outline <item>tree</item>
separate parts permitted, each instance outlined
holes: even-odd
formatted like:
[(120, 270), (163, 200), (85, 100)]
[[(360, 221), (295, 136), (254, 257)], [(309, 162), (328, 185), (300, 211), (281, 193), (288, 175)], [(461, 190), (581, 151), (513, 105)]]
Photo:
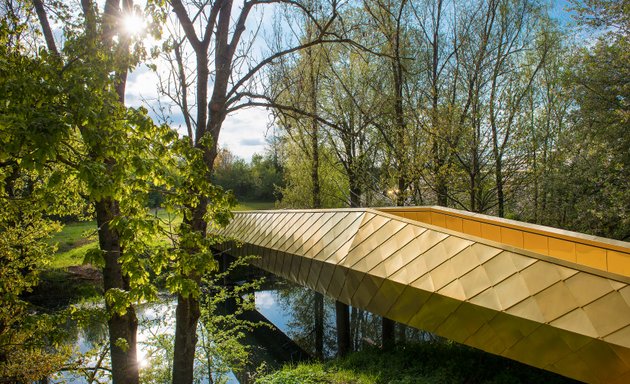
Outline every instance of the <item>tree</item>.
[[(537, 75), (545, 63), (550, 44), (549, 40), (553, 38), (543, 18), (538, 15), (536, 4), (525, 1), (501, 7), (497, 20), (498, 30), (495, 37), (496, 53), (490, 78), (489, 118), (492, 140), (492, 152), (495, 168), (496, 197), (498, 206), (497, 213), (499, 217), (505, 217), (505, 183), (510, 179), (505, 164), (508, 153), (511, 158), (512, 168), (511, 173), (515, 173), (522, 165), (519, 152), (515, 145), (508, 145), (517, 135), (518, 118), (524, 108), (523, 104)], [(529, 55), (521, 53), (530, 51)]]
[[(257, 61), (252, 59), (252, 42), (256, 35), (243, 36), (254, 8), (271, 4), (281, 4), (307, 14), (313, 13), (309, 6), (298, 2), (278, 0), (267, 1), (259, 0), (246, 1), (233, 17), (233, 0), (185, 5), (181, 0), (171, 0), (170, 4), (176, 17), (177, 25), (183, 32), (183, 37), (174, 39), (172, 43), (176, 73), (173, 87), (178, 90), (171, 95), (184, 114), (188, 132), (187, 143), (191, 151), (199, 152), (199, 162), (195, 161), (194, 176), (196, 183), (187, 183), (189, 202), (183, 202), (185, 209), (183, 228), (198, 240), (184, 245), (190, 255), (199, 254), (199, 241), (205, 237), (208, 224), (207, 216), (211, 203), (206, 190), (199, 187), (211, 179), (215, 159), (218, 152), (218, 140), (223, 123), (229, 113), (251, 106), (262, 105), (251, 100), (256, 94), (256, 77), (262, 68), (290, 53), (333, 40), (328, 32), (331, 21), (316, 24), (316, 31), (312, 39), (275, 51)], [(178, 290), (177, 320), (173, 372), (173, 382), (188, 383), (192, 382), (194, 354), (197, 341), (196, 331), (199, 315), (198, 289)], [(179, 262), (186, 287), (198, 286), (204, 273), (212, 269), (212, 263), (197, 269), (191, 269)], [(188, 67), (184, 59), (184, 52), (192, 52), (194, 68)], [(337, 3), (333, 1), (330, 5), (330, 20), (335, 20)], [(194, 93), (195, 111), (188, 106), (188, 100)], [(194, 78), (193, 93), (189, 88), (189, 77)]]
[(630, 139), (627, 133), (630, 125), (630, 86), (627, 80), (630, 76), (629, 60), (630, 36), (627, 2), (596, 0), (576, 6), (578, 21), (585, 27), (594, 28), (595, 36), (592, 45), (578, 49), (573, 57), (567, 83), (569, 91), (575, 97), (575, 107), (570, 115), (574, 134), (564, 138), (564, 145), (559, 149), (568, 155), (564, 163), (559, 165), (558, 172), (562, 177), (558, 186), (558, 196), (570, 201), (570, 205), (559, 222), (574, 229), (622, 239), (630, 238), (630, 225), (628, 209), (630, 201), (629, 187), (630, 173)]
[(158, 222), (144, 210), (145, 197), (153, 182), (160, 182), (163, 178), (154, 167), (168, 157), (165, 144), (175, 137), (168, 127), (156, 127), (144, 109), (129, 109), (124, 106), (127, 72), (137, 64), (143, 51), (121, 28), (123, 17), (135, 11), (132, 1), (106, 0), (102, 12), (92, 1), (82, 1), (80, 18), (75, 21), (66, 7), (56, 14), (64, 28), (64, 37), (61, 49), (56, 44), (44, 3), (39, 0), (33, 1), (47, 46), (50, 60), (57, 65), (57, 77), (61, 82), (62, 97), (60, 109), (63, 113), (64, 140), (62, 144), (68, 155), (55, 159), (69, 166), (70, 173), (64, 177), (76, 178), (87, 201), (94, 206), (98, 230), (100, 251), (90, 255), (92, 261), (103, 266), (106, 305), (108, 312), (109, 339), (112, 368), (112, 378), (115, 383), (135, 383), (139, 382), (136, 352), (136, 336), (137, 322), (133, 303), (155, 296), (155, 289), (149, 282), (150, 263), (143, 256), (151, 246), (151, 239), (158, 231)]
[(254, 154), (250, 163), (246, 163), (243, 159), (235, 157), (229, 150), (222, 148), (219, 153), (216, 159), (212, 179), (214, 183), (222, 187), (226, 190), (231, 190), (239, 200), (252, 201), (263, 201), (268, 202), (276, 200), (277, 190), (283, 186), (283, 172), (282, 165), (268, 153), (264, 155)]
[(2, 145), (0, 152), (0, 296), (2, 300), (0, 311), (0, 381), (15, 382), (33, 382), (46, 377), (62, 368), (70, 356), (70, 350), (66, 348), (51, 348), (56, 339), (55, 325), (47, 316), (34, 314), (22, 299), (22, 295), (30, 291), (38, 284), (40, 271), (50, 260), (56, 248), (47, 242), (51, 234), (59, 230), (61, 225), (48, 217), (53, 214), (78, 212), (81, 206), (79, 196), (63, 193), (66, 188), (73, 190), (76, 186), (72, 180), (63, 180), (65, 164), (55, 162), (60, 149), (56, 145), (63, 136), (63, 122), (59, 113), (55, 111), (55, 99), (61, 97), (57, 83), (43, 81), (56, 74), (57, 66), (48, 64), (45, 55), (33, 57), (26, 54), (28, 42), (24, 35), (27, 26), (22, 16), (22, 10), (17, 4), (15, 8), (0, 8), (0, 141)]

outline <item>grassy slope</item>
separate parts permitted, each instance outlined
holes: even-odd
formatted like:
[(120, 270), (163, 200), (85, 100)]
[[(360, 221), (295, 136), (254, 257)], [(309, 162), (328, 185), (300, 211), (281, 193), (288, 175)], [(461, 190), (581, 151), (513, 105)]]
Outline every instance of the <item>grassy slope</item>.
[[(56, 269), (61, 269), (82, 264), (86, 252), (90, 249), (97, 247), (97, 230), (95, 221), (87, 221), (66, 224), (61, 231), (52, 237), (51, 242), (58, 244), (58, 250), (51, 263), (51, 268)], [(273, 202), (240, 202), (234, 210), (249, 210), (274, 209), (275, 203)], [(181, 218), (176, 217), (162, 209), (157, 211), (157, 215), (162, 221), (163, 225), (170, 225), (174, 228), (181, 223)]]
[[(58, 250), (52, 257), (51, 263), (46, 270), (42, 271), (40, 284), (30, 293), (25, 296), (26, 299), (37, 306), (45, 308), (57, 308), (82, 299), (102, 294), (101, 289), (102, 283), (100, 271), (91, 266), (83, 264), (86, 252), (97, 247), (97, 227), (95, 221), (86, 221), (66, 224), (60, 232), (55, 234), (51, 239), (51, 243), (57, 244)], [(181, 222), (181, 218), (161, 209), (150, 213), (156, 214), (164, 227), (170, 226), (172, 232)], [(268, 209), (274, 207), (274, 203), (258, 202), (243, 202), (235, 209), (244, 210)], [(155, 241), (170, 241), (166, 238), (157, 240)]]
[(59, 244), (57, 252), (54, 256), (51, 264), (51, 268), (56, 269), (65, 268), (71, 266), (82, 264), (84, 255), (87, 250), (96, 246), (96, 235), (97, 229), (95, 221), (86, 221), (66, 224), (61, 231), (53, 236), (50, 242)]
[(337, 359), (327, 363), (302, 364), (295, 367), (286, 367), (257, 380), (256, 384), (351, 384), (365, 384), (396, 383), (400, 384), (459, 383), (551, 383), (566, 384), (575, 382), (566, 378), (477, 350), (452, 343), (425, 343), (405, 346), (386, 352), (375, 349), (354, 353), (343, 359)]

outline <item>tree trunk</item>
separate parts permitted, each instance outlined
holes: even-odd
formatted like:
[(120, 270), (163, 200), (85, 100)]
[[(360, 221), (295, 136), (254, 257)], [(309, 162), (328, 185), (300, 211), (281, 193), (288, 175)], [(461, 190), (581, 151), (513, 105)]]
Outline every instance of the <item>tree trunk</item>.
[(403, 99), (403, 71), (399, 48), (399, 37), (397, 34), (396, 39), (396, 60), (392, 63), (394, 75), (395, 99), (395, 107), (394, 105), (397, 139), (397, 148), (394, 149), (394, 153), (397, 154), (398, 171), (398, 190), (395, 203), (399, 206), (404, 205), (406, 195), (407, 181), (407, 176), (409, 173), (406, 156), (405, 139), (405, 125)]
[[(185, 384), (192, 383), (194, 378), (194, 361), (197, 339), (197, 328), (200, 315), (200, 309), (199, 300), (191, 294), (186, 296), (179, 294), (176, 312), (176, 323), (172, 382), (175, 384)], [(207, 228), (207, 224), (204, 218), (209, 203), (207, 197), (200, 199), (199, 205), (193, 211), (193, 217), (187, 221), (193, 231), (201, 233), (205, 235)], [(201, 283), (201, 276), (193, 272), (185, 277), (192, 280), (198, 285)], [(206, 151), (206, 158), (212, 156), (211, 151)], [(196, 248), (186, 250), (191, 253), (197, 252)]]
[(362, 190), (359, 178), (355, 171), (353, 162), (349, 162), (349, 167), (348, 178), (350, 189), (350, 208), (356, 208), (361, 207), (361, 200)]
[[(108, 311), (109, 341), (110, 345), (112, 369), (112, 379), (114, 384), (138, 384), (139, 380), (136, 347), (137, 318), (133, 306), (127, 308), (125, 315), (119, 315), (111, 312), (111, 305), (106, 300), (106, 307)], [(104, 289), (106, 293), (113, 288), (125, 291), (129, 289), (128, 279), (123, 276), (119, 259), (122, 252), (118, 234), (109, 227), (109, 222), (120, 214), (118, 202), (109, 198), (105, 198), (95, 203), (100, 249), (104, 252), (105, 265), (103, 272)]]
[(338, 356), (343, 356), (347, 355), (350, 351), (350, 320), (349, 307), (348, 305), (338, 301), (336, 301), (335, 304), (336, 315), (337, 337)]
[(395, 323), (393, 320), (383, 317), (382, 318), (382, 349), (391, 349), (395, 344)]
[(505, 213), (504, 205), (505, 203), (503, 183), (502, 162), (502, 157), (497, 157), (496, 162), (496, 171), (495, 169), (496, 181), (497, 194), (498, 204), (498, 217), (504, 218)]
[(324, 357), (323, 338), (324, 340), (324, 299), (323, 294), (315, 291), (314, 303), (314, 307), (315, 311), (314, 318), (315, 350), (315, 354), (317, 359), (323, 359)]
[(194, 368), (194, 359), (197, 340), (197, 325), (200, 314), (199, 301), (192, 297), (184, 297), (178, 294), (178, 300), (176, 312), (176, 322), (173, 369), (173, 373), (172, 382), (177, 384), (192, 383), (194, 378), (193, 376)]
[[(434, 9), (435, 15), (432, 41), (431, 44), (432, 48), (431, 79), (431, 110), (432, 128), (433, 132), (438, 132), (444, 129), (439, 120), (440, 80), (440, 73), (439, 69), (440, 61), (440, 29), (443, 1), (439, 0), (433, 5), (437, 8)], [(445, 155), (440, 149), (443, 145), (439, 141), (447, 138), (447, 134), (443, 133), (434, 138), (433, 153), (434, 160), (437, 166), (434, 171), (436, 175), (436, 183), (437, 205), (447, 207), (448, 205), (448, 188), (447, 181), (444, 176)]]
[(445, 178), (439, 174), (436, 187), (437, 193), (437, 205), (445, 207), (448, 207), (448, 187)]
[[(322, 207), (319, 173), (319, 129), (317, 120), (314, 118), (311, 119), (311, 151), (312, 159), (311, 170), (312, 192), (312, 199), (313, 208), (318, 209)], [(310, 59), (309, 62), (310, 66), (309, 70), (310, 100), (310, 111), (313, 115), (317, 115), (317, 81), (313, 60), (312, 50), (308, 48), (307, 53)]]
[(317, 123), (313, 120), (311, 135), (311, 146), (312, 158), (311, 171), (313, 208), (318, 209), (322, 207), (321, 194), (320, 184), (319, 177), (319, 170), (318, 131)]

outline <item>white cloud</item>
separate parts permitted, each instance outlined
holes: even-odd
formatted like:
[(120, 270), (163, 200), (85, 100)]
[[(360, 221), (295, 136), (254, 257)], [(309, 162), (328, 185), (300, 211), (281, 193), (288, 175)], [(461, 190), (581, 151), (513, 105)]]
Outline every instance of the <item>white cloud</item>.
[(260, 291), (255, 293), (255, 305), (258, 310), (272, 309), (277, 305), (276, 300), (275, 293), (272, 291)]
[(126, 104), (131, 107), (137, 107), (143, 105), (143, 100), (155, 100), (158, 95), (157, 87), (158, 79), (156, 73), (145, 66), (141, 66), (130, 73), (127, 80), (126, 93)]
[(219, 143), (222, 147), (226, 147), (234, 154), (247, 160), (251, 159), (252, 155), (256, 153), (262, 154), (265, 149), (265, 138), (270, 120), (270, 114), (265, 108), (252, 108), (241, 110), (228, 116), (224, 122), (219, 139)]

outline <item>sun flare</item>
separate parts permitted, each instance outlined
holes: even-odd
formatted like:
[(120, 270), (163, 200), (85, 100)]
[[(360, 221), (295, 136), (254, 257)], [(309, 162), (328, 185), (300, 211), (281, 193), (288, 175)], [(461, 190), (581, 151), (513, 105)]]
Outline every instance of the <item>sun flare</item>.
[(146, 22), (142, 16), (135, 13), (124, 15), (123, 20), (123, 25), (124, 31), (128, 34), (133, 36), (137, 36), (143, 33), (146, 28)]

